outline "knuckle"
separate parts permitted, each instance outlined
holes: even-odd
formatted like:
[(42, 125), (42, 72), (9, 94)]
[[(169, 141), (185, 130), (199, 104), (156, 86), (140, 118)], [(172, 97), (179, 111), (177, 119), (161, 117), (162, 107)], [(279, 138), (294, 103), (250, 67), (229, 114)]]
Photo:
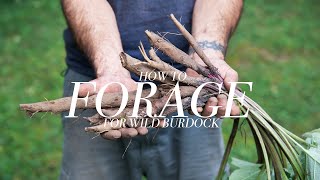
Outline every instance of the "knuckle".
[(136, 129), (130, 129), (130, 131), (128, 133), (129, 136), (132, 137), (136, 136), (138, 133)]
[(238, 72), (233, 69), (232, 71), (233, 75), (238, 76)]
[(113, 138), (113, 137), (110, 133), (106, 132), (106, 133), (101, 134), (101, 137), (105, 138), (103, 139), (112, 140)]
[(218, 111), (221, 112), (225, 112), (226, 111), (226, 107), (224, 106), (220, 107), (219, 107)]
[(232, 69), (230, 72), (230, 74), (232, 77), (237, 79), (238, 77), (238, 72)]
[(227, 97), (223, 94), (219, 94), (217, 97), (218, 101), (220, 102), (221, 99), (225, 99)]
[(115, 133), (114, 135), (113, 133), (113, 138), (117, 139), (121, 137), (121, 134)]

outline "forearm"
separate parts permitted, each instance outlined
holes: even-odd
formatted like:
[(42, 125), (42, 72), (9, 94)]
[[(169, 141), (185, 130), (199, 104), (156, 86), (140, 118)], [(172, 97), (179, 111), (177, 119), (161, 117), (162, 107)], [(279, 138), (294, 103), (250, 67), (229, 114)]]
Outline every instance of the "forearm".
[(192, 30), (192, 34), (196, 39), (200, 45), (205, 51), (208, 56), (223, 59), (225, 54), (229, 39), (236, 27), (241, 14), (242, 6), (243, 3), (242, 0), (197, 0), (195, 4), (193, 15)]
[(62, 6), (67, 22), (69, 26), (73, 32), (77, 42), (80, 47), (86, 54), (89, 58), (96, 72), (97, 76), (101, 76), (107, 73), (114, 73), (122, 69), (126, 74), (124, 67), (123, 69), (119, 58), (119, 54), (123, 51), (119, 31), (117, 25), (115, 16), (113, 11), (111, 7), (107, 1), (103, 0), (96, 0), (92, 1), (86, 0), (61, 0)]

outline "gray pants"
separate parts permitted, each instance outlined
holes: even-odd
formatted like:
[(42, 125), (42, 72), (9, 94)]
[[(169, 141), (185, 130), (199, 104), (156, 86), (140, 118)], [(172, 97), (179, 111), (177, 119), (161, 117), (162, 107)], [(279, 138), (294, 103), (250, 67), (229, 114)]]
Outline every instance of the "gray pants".
[[(216, 176), (224, 152), (222, 135), (220, 128), (169, 128), (160, 129), (157, 133), (157, 129), (151, 128), (147, 136), (138, 136), (132, 139), (131, 143), (123, 157), (123, 155), (130, 139), (122, 139), (114, 141), (106, 140), (100, 137), (92, 138), (96, 135), (85, 133), (84, 128), (90, 124), (81, 117), (89, 117), (96, 113), (95, 109), (75, 112), (80, 115), (78, 119), (70, 119), (64, 118), (67, 114), (63, 113), (62, 118), (64, 137), (62, 166), (60, 180), (99, 180), (103, 179), (114, 180), (141, 180), (143, 175), (152, 180), (160, 180), (164, 179), (173, 180), (191, 180), (195, 179), (208, 180), (212, 180)], [(73, 84), (70, 82), (79, 81), (83, 82), (91, 80), (91, 78), (75, 72), (70, 69), (66, 71), (64, 86), (64, 96), (71, 96), (73, 92)]]

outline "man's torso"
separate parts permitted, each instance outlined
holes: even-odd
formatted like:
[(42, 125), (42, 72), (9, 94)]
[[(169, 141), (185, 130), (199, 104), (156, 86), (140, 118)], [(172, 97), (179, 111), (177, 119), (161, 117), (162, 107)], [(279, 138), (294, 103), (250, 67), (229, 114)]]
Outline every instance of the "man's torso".
[[(167, 39), (180, 49), (187, 52), (189, 47), (188, 43), (182, 36), (170, 34), (171, 33), (178, 33), (177, 29), (169, 17), (169, 14), (174, 13), (176, 17), (180, 18), (181, 23), (185, 26), (187, 30), (191, 31), (191, 24), (194, 0), (174, 0), (170, 1), (156, 0), (151, 1), (143, 0), (128, 1), (124, 0), (108, 0), (115, 14), (119, 30), (124, 51), (130, 55), (141, 60), (143, 59), (139, 51), (138, 46), (140, 41), (144, 44), (145, 48), (149, 49), (150, 45), (144, 33), (145, 30), (149, 30), (160, 33), (163, 35), (168, 34), (164, 37)], [(82, 51), (78, 47), (69, 28), (64, 31), (64, 37), (67, 55), (66, 60), (68, 67), (80, 73), (94, 77), (94, 71), (90, 64), (88, 59)], [(182, 70), (185, 68), (180, 65), (174, 63), (167, 57), (161, 53), (158, 53), (161, 59), (172, 64), (177, 68)], [(136, 76), (132, 77), (137, 80)]]

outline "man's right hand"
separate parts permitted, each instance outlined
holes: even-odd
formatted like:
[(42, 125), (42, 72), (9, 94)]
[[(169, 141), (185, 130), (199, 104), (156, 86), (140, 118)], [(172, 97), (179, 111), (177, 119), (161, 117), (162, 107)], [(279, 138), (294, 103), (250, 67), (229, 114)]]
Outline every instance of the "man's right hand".
[[(116, 18), (113, 10), (108, 1), (102, 0), (89, 1), (85, 0), (80, 0), (76, 1), (72, 0), (62, 0), (62, 6), (68, 25), (72, 30), (78, 45), (88, 57), (92, 64), (97, 74), (97, 79), (92, 80), (91, 82), (95, 82), (97, 87), (96, 92), (89, 84), (81, 84), (80, 89), (79, 96), (85, 96), (89, 93), (91, 95), (96, 94), (101, 87), (110, 82), (119, 82), (125, 85), (129, 91), (136, 90), (136, 83), (132, 80), (128, 71), (122, 67), (119, 57), (119, 55), (123, 50), (119, 30), (118, 30)], [(147, 128), (124, 128), (117, 130), (113, 130), (102, 134), (102, 137), (109, 139), (116, 139), (122, 137), (132, 137), (138, 134), (142, 135), (147, 133)], [(114, 92), (119, 92), (120, 88), (118, 85), (110, 85), (106, 90), (107, 93)]]
[[(131, 79), (130, 74), (128, 71), (122, 68), (121, 70), (115, 71), (111, 71), (97, 75), (96, 79), (89, 81), (96, 83), (96, 92), (92, 87), (92, 85), (88, 84), (81, 84), (79, 92), (79, 96), (83, 97), (87, 95), (88, 91), (90, 95), (97, 94), (100, 89), (105, 85), (112, 82), (117, 82), (121, 83), (126, 86), (126, 87), (129, 92), (131, 91), (135, 91), (137, 87), (137, 85), (135, 81)], [(121, 92), (121, 88), (119, 85), (115, 84), (111, 84), (106, 88), (105, 93)]]
[[(130, 91), (135, 91), (137, 86), (136, 82), (131, 79), (130, 74), (127, 70), (123, 69), (122, 69), (118, 71), (110, 70), (109, 73), (102, 73), (102, 75), (98, 75), (98, 77), (90, 82), (95, 82), (96, 84), (96, 92), (92, 87), (92, 85), (86, 84), (81, 84), (79, 92), (79, 96), (83, 97), (87, 95), (89, 91), (90, 96), (91, 95), (96, 94), (100, 89), (101, 88), (108, 83), (113, 82), (119, 82), (125, 85), (129, 92)], [(115, 130), (112, 130), (101, 134), (102, 137), (109, 140), (113, 140), (118, 139), (122, 137), (127, 138), (133, 137), (138, 135), (144, 135), (148, 133), (148, 131), (146, 127), (139, 127), (137, 128), (123, 128)], [(111, 85), (106, 88), (105, 94), (106, 93), (119, 92), (121, 89), (119, 85)]]

